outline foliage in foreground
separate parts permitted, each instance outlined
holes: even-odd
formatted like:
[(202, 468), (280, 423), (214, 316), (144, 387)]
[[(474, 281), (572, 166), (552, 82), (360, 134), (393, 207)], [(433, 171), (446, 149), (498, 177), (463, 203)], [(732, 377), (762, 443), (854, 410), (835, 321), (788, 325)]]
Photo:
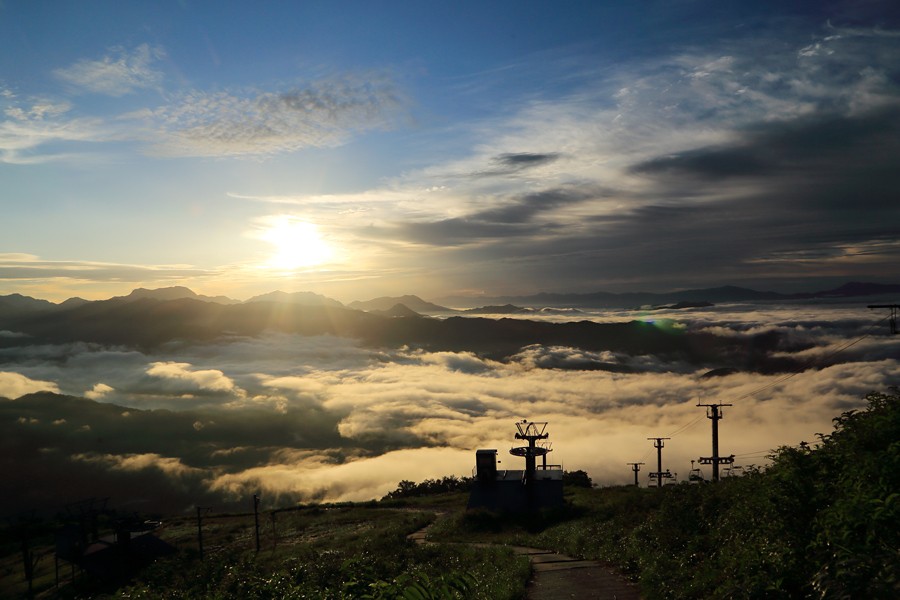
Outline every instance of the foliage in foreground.
[(869, 393), (866, 410), (846, 412), (836, 419), (833, 433), (821, 436), (816, 447), (781, 448), (774, 453), (772, 466), (714, 484), (668, 486), (657, 491), (627, 487), (606, 489), (577, 495), (583, 512), (572, 510), (570, 518), (538, 522), (502, 515), (471, 513), (437, 525), (432, 531), (436, 539), (480, 539), (539, 546), (570, 554), (615, 563), (639, 582), (648, 598), (653, 599), (895, 599), (900, 595), (900, 396), (894, 387), (889, 394)]
[(141, 573), (139, 581), (115, 594), (114, 598), (134, 600), (167, 600), (197, 598), (213, 598), (219, 600), (282, 600), (305, 599), (326, 600), (370, 598), (374, 600), (413, 599), (513, 599), (522, 597), (530, 568), (527, 561), (503, 548), (479, 548), (430, 545), (418, 546), (406, 538), (411, 527), (401, 525), (313, 544), (298, 544), (273, 552), (256, 554), (240, 548), (232, 548), (207, 557), (202, 563), (195, 554), (158, 562)]
[(447, 476), (440, 479), (426, 479), (422, 482), (418, 484), (412, 481), (406, 480), (400, 481), (396, 490), (390, 492), (381, 499), (383, 500), (408, 498), (430, 496), (471, 490), (473, 482), (473, 477), (465, 477), (459, 478), (455, 476)]

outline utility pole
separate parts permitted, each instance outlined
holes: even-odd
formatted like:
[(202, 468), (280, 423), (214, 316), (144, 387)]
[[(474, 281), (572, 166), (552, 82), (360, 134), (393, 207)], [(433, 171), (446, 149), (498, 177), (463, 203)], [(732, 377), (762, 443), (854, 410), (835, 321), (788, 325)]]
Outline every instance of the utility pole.
[(275, 525), (276, 517), (276, 511), (274, 510), (270, 513), (271, 519), (273, 535), (273, 551), (277, 545), (277, 537)]
[(30, 537), (31, 529), (38, 520), (35, 516), (35, 510), (30, 510), (19, 514), (14, 517), (8, 517), (7, 520), (10, 525), (10, 530), (15, 532), (20, 535), (22, 558), (25, 577), (28, 583), (28, 598), (34, 598), (33, 580), (34, 578), (34, 569), (41, 557), (30, 549)]
[(254, 494), (253, 498), (254, 502), (255, 534), (256, 532), (256, 549), (258, 553), (260, 550), (259, 526), (258, 513), (258, 508), (260, 500), (258, 496)]
[(642, 463), (626, 463), (631, 466), (634, 473), (634, 485), (639, 487), (638, 474), (640, 465), (646, 464), (641, 462)]
[(660, 437), (656, 438), (646, 438), (649, 440), (654, 440), (654, 446), (657, 450), (658, 460), (658, 469), (656, 473), (651, 473), (650, 477), (656, 476), (657, 484), (658, 489), (663, 487), (662, 479), (665, 478), (671, 477), (670, 473), (662, 471), (662, 449), (664, 446), (663, 440), (668, 440), (668, 437), (664, 438)]
[(898, 329), (897, 320), (898, 314), (898, 310), (900, 310), (900, 305), (894, 304), (892, 305), (869, 305), (868, 308), (870, 309), (883, 308), (887, 308), (891, 310), (890, 321), (890, 328), (892, 334), (896, 334), (900, 333), (900, 329)]
[(733, 454), (728, 457), (720, 457), (718, 447), (718, 422), (723, 416), (719, 408), (726, 406), (730, 407), (732, 404), (698, 404), (697, 407), (707, 407), (707, 417), (712, 420), (712, 457), (699, 457), (700, 464), (705, 464), (712, 465), (712, 481), (719, 481), (719, 464), (733, 464), (734, 458)]
[(198, 536), (198, 540), (199, 552), (201, 563), (203, 560), (203, 555), (202, 524), (202, 517), (209, 513), (212, 507), (203, 507), (197, 506), (197, 514)]

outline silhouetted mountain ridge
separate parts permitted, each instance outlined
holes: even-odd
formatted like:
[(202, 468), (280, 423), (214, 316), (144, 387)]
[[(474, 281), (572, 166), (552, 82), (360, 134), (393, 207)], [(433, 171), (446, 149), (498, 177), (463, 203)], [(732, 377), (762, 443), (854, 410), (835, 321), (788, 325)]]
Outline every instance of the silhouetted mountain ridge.
[(666, 293), (639, 292), (617, 293), (602, 292), (579, 294), (542, 293), (528, 296), (509, 296), (487, 297), (453, 296), (436, 299), (440, 303), (460, 308), (510, 304), (527, 307), (588, 308), (629, 308), (645, 305), (661, 305), (685, 302), (709, 302), (719, 304), (723, 303), (755, 301), (781, 301), (861, 297), (888, 294), (900, 294), (900, 285), (851, 282), (831, 290), (808, 293), (784, 294), (776, 292), (754, 290), (730, 285), (713, 288), (689, 290)]
[(255, 296), (245, 301), (245, 304), (257, 302), (284, 302), (310, 306), (326, 306), (343, 308), (345, 306), (341, 302), (313, 292), (294, 292), (290, 293), (279, 291), (275, 291), (266, 294)]
[[(588, 320), (559, 323), (518, 318), (451, 317), (443, 320), (413, 316), (387, 316), (339, 307), (303, 305), (291, 302), (256, 302), (226, 305), (186, 298), (164, 301), (148, 297), (126, 302), (120, 298), (87, 303), (70, 309), (0, 315), (0, 329), (24, 335), (0, 337), (0, 347), (86, 342), (155, 352), (168, 343), (194, 344), (259, 336), (268, 331), (307, 336), (331, 335), (357, 339), (365, 346), (377, 348), (409, 348), (430, 351), (471, 352), (482, 357), (505, 362), (528, 346), (574, 348), (589, 351), (658, 356), (700, 364), (738, 366), (743, 370), (781, 372), (798, 367), (792, 359), (769, 355), (789, 341), (770, 333), (736, 339), (640, 321), (624, 323), (598, 323)], [(554, 360), (554, 368), (622, 370), (632, 368), (617, 361), (589, 357), (580, 361)]]
[(390, 318), (405, 317), (419, 317), (423, 316), (406, 306), (398, 303), (388, 310), (371, 310), (367, 312)]
[(222, 304), (237, 304), (241, 302), (224, 296), (217, 296), (213, 297), (197, 294), (188, 288), (183, 286), (173, 286), (171, 287), (152, 289), (138, 288), (132, 291), (128, 296), (120, 297), (126, 300), (136, 300), (144, 298), (149, 298), (161, 300), (174, 300), (184, 298), (188, 298)]
[(348, 308), (369, 311), (382, 311), (389, 310), (397, 304), (401, 304), (414, 311), (420, 314), (432, 314), (453, 313), (457, 311), (422, 300), (420, 297), (413, 295), (405, 295), (400, 297), (380, 297), (365, 302), (355, 301), (347, 305)]

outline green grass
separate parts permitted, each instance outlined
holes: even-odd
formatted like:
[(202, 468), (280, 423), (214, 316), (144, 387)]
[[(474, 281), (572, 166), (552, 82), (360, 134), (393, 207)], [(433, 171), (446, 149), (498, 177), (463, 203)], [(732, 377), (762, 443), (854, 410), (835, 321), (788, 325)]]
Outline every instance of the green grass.
[[(45, 555), (36, 572), (35, 589), (42, 598), (69, 600), (95, 598), (161, 599), (194, 598), (240, 599), (357, 598), (369, 593), (386, 599), (411, 588), (429, 593), (445, 587), (450, 592), (455, 584), (471, 599), (521, 599), (531, 570), (527, 560), (503, 548), (478, 548), (454, 545), (417, 545), (406, 537), (433, 521), (436, 514), (464, 508), (466, 494), (454, 494), (431, 497), (375, 502), (306, 506), (275, 511), (274, 530), (271, 510), (259, 515), (261, 551), (257, 553), (253, 514), (208, 515), (202, 520), (204, 560), (200, 561), (196, 516), (178, 516), (165, 519), (155, 534), (179, 550), (175, 556), (160, 560), (140, 573), (127, 587), (116, 589), (105, 588), (83, 576), (74, 585), (69, 581), (70, 571), (63, 571), (63, 586), (54, 590), (52, 531), (59, 523), (46, 522), (31, 546)], [(27, 588), (15, 540), (3, 538), (0, 565), (0, 597), (11, 600), (26, 599)]]
[(772, 466), (707, 485), (680, 485), (651, 490), (628, 487), (571, 491), (567, 507), (530, 517), (474, 512), (455, 515), (432, 528), (432, 539), (448, 541), (478, 541), (539, 547), (614, 564), (639, 583), (648, 600), (729, 599), (900, 599), (900, 438), (900, 396), (894, 388), (891, 394), (870, 393), (866, 410), (848, 412), (835, 419), (835, 432), (819, 437), (819, 444), (798, 448), (784, 447), (773, 452)]
[[(835, 430), (813, 446), (777, 449), (770, 467), (707, 485), (675, 485), (656, 490), (621, 487), (599, 489), (567, 488), (566, 505), (529, 516), (463, 510), (465, 494), (394, 499), (381, 502), (300, 507), (276, 511), (273, 533), (270, 512), (260, 516), (262, 552), (256, 553), (252, 514), (208, 516), (204, 521), (205, 561), (200, 561), (193, 517), (170, 518), (159, 535), (181, 551), (143, 571), (130, 587), (113, 592), (81, 583), (52, 593), (52, 523), (34, 528), (32, 549), (47, 556), (38, 564), (36, 588), (59, 600), (107, 597), (149, 600), (192, 598), (239, 599), (290, 599), (399, 598), (405, 591), (422, 598), (453, 597), (461, 589), (469, 599), (521, 599), (531, 567), (502, 544), (538, 547), (615, 564), (639, 584), (648, 600), (737, 599), (900, 599), (900, 408), (900, 396), (894, 389), (892, 394), (869, 394), (866, 410), (848, 412), (835, 419)], [(23, 599), (25, 588), (16, 542), (6, 530), (0, 538), (0, 598)], [(417, 546), (406, 537), (434, 519), (441, 513), (428, 538), (442, 543)], [(471, 547), (473, 541), (497, 544), (489, 547)]]

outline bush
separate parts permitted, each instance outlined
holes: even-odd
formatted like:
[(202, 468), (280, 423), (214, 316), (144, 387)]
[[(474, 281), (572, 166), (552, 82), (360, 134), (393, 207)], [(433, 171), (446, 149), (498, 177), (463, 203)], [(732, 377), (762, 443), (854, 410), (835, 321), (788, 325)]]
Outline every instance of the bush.
[(581, 470), (575, 471), (563, 471), (563, 485), (565, 486), (591, 488), (592, 486), (592, 480), (585, 471)]
[(421, 483), (417, 484), (411, 481), (403, 480), (398, 484), (398, 488), (384, 496), (382, 500), (419, 497), (458, 492), (467, 491), (471, 490), (473, 482), (472, 477), (465, 477), (459, 478), (455, 476), (448, 476), (441, 479), (426, 479)]

